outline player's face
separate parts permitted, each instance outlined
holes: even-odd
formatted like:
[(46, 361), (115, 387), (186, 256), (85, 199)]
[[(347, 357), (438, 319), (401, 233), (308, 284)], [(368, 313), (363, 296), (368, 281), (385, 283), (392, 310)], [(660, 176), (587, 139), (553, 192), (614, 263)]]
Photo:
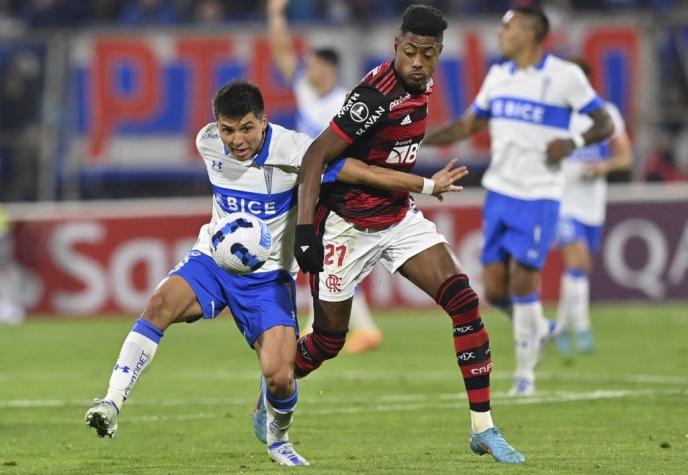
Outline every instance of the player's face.
[(510, 10), (503, 16), (498, 35), (500, 48), (501, 52), (506, 58), (511, 59), (527, 44), (528, 34), (532, 35), (532, 31), (527, 28), (523, 16), (516, 12)]
[(436, 68), (442, 48), (442, 44), (435, 37), (419, 36), (409, 32), (402, 36), (395, 38), (395, 69), (406, 85), (415, 90), (422, 91), (434, 72)]
[(230, 118), (222, 115), (217, 119), (217, 124), (221, 140), (230, 150), (233, 157), (241, 161), (249, 160), (258, 153), (262, 146), (267, 125), (267, 119), (265, 115), (261, 117), (256, 117), (254, 113), (250, 113), (240, 118)]

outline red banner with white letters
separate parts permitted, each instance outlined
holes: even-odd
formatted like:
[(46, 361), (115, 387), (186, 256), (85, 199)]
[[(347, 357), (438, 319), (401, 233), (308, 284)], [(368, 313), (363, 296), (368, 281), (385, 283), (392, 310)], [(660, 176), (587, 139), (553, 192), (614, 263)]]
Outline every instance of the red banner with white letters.
[[(141, 202), (98, 205), (79, 204), (75, 207), (52, 205), (47, 212), (26, 212), (25, 208), (9, 207), (8, 211), (16, 220), (14, 230), (16, 265), (27, 271), (26, 285), (37, 289), (28, 305), (31, 312), (65, 315), (93, 315), (105, 313), (139, 313), (157, 284), (194, 244), (200, 226), (209, 219), (208, 200), (177, 200), (178, 204)], [(611, 203), (608, 210), (608, 223), (591, 282), (593, 299), (641, 299), (656, 300), (688, 298), (688, 188), (684, 197), (652, 202)], [(479, 257), (482, 243), (479, 199), (466, 206), (465, 193), (450, 202), (421, 201), (420, 207), (446, 237), (478, 292), (483, 289)], [(373, 308), (433, 306), (432, 300), (400, 276), (391, 276), (379, 265), (364, 282), (368, 301)], [(560, 254), (555, 250), (551, 255), (543, 274), (541, 295), (545, 301), (556, 300), (562, 263)], [(310, 297), (304, 281), (300, 278), (298, 299), (302, 307)]]

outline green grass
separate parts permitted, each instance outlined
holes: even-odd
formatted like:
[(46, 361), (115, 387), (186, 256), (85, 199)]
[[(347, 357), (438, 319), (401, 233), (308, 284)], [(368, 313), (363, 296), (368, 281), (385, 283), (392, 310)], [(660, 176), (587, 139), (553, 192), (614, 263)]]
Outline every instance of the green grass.
[[(468, 416), (464, 392), (454, 360), (448, 319), (437, 312), (385, 312), (376, 318), (386, 334), (382, 349), (361, 355), (342, 355), (302, 382), (298, 412), (291, 433), (292, 440), (313, 465), (303, 470), (312, 473), (601, 473), (688, 473), (688, 305), (596, 305), (592, 313), (599, 351), (566, 364), (551, 347), (539, 370), (539, 397), (515, 400), (506, 396), (514, 363), (510, 323), (494, 312), (485, 317), (490, 332), (495, 364), (493, 383), (493, 416), (511, 442), (528, 456), (524, 467), (502, 466), (485, 457), (472, 456), (467, 443)], [(230, 320), (226, 318), (173, 327), (168, 331), (151, 367), (147, 370), (121, 414), (118, 438), (102, 441), (82, 423), (91, 398), (102, 395), (121, 343), (132, 323), (126, 319), (76, 320), (35, 319), (20, 327), (0, 327), (0, 473), (249, 473), (282, 471), (269, 458), (251, 431), (250, 416), (256, 395), (259, 374), (256, 359)]]

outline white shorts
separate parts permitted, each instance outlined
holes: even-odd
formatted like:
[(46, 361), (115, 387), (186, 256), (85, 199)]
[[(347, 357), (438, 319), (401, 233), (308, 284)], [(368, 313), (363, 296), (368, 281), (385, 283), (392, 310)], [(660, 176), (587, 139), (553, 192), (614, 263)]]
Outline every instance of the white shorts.
[(325, 248), (324, 271), (318, 274), (318, 289), (312, 289), (314, 294), (321, 300), (334, 302), (346, 300), (353, 296), (356, 287), (372, 270), (378, 260), (387, 271), (394, 273), (410, 258), (439, 243), (447, 243), (446, 238), (437, 231), (435, 224), (424, 217), (421, 211), (412, 206), (402, 221), (397, 224), (381, 230), (363, 229), (355, 226), (334, 212), (330, 212), (326, 220), (322, 242)]

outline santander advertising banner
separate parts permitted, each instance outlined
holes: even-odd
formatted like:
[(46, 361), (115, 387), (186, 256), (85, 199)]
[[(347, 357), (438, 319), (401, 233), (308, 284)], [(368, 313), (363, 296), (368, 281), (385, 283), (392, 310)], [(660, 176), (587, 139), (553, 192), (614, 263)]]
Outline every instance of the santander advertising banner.
[[(139, 314), (157, 284), (193, 245), (199, 228), (209, 217), (210, 201), (204, 199), (52, 205), (45, 210), (24, 205), (10, 206), (7, 211), (15, 218), (14, 234), (16, 262), (27, 272), (27, 285), (36, 289), (30, 303), (30, 312), (63, 315), (95, 315), (107, 313)], [(650, 202), (622, 201), (609, 203), (608, 223), (591, 282), (592, 296), (594, 300), (638, 299), (651, 300), (688, 299), (688, 188), (682, 188), (683, 196)], [(442, 203), (420, 197), (419, 206), (447, 238), (479, 293), (483, 289), (479, 256), (482, 243), (480, 202), (482, 193), (471, 191), (457, 195)], [(433, 301), (400, 276), (390, 276), (379, 265), (364, 282), (370, 305), (375, 308), (412, 307), (433, 307)], [(551, 255), (543, 274), (542, 296), (547, 302), (557, 298), (562, 257), (555, 251)], [(300, 279), (298, 300), (303, 306), (309, 298), (305, 280)]]

